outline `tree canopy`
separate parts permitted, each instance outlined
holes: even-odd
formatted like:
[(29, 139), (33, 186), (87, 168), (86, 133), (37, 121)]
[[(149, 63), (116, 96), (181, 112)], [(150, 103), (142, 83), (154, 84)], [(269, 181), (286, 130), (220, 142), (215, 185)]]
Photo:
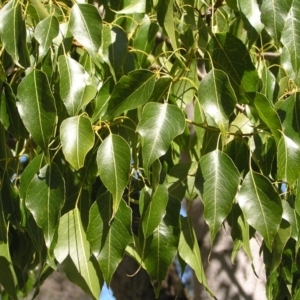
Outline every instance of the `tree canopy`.
[[(299, 299), (300, 153), (300, 96), (299, 91), (300, 49), (300, 0), (200, 0), (119, 0), (77, 1), (0, 0), (0, 281), (3, 297), (16, 299), (34, 287), (37, 294), (40, 285), (60, 264), (70, 280), (96, 300), (104, 281), (109, 285), (117, 267), (125, 255), (133, 257), (149, 274), (156, 296), (175, 256), (179, 259), (182, 270), (188, 265), (194, 270), (197, 278), (210, 292), (201, 261), (200, 250), (187, 208), (187, 216), (181, 216), (181, 201), (185, 198), (189, 203), (199, 196), (204, 204), (204, 218), (209, 227), (212, 244), (224, 221), (230, 225), (234, 248), (232, 262), (240, 249), (252, 257), (249, 240), (258, 234), (263, 238), (262, 249), (267, 275), (267, 299)], [(137, 214), (133, 213), (132, 206), (138, 206)]]

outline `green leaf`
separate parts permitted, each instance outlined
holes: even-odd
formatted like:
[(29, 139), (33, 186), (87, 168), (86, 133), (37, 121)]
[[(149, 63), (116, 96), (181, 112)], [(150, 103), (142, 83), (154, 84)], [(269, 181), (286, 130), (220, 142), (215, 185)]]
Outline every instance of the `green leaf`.
[[(54, 250), (55, 257), (61, 265), (69, 256), (76, 268), (75, 269), (83, 278), (89, 290), (83, 289), (86, 291), (95, 299), (99, 299), (100, 291), (100, 285), (99, 281), (98, 276), (91, 260), (90, 246), (86, 237), (81, 221), (80, 215), (80, 212), (77, 207), (61, 217), (59, 224), (58, 233), (58, 238), (57, 243)], [(83, 286), (80, 287), (84, 288)]]
[(113, 202), (111, 193), (107, 192), (98, 196), (96, 202), (91, 206), (90, 213), (89, 223), (87, 231), (87, 238), (90, 243), (92, 252), (96, 257), (98, 261), (106, 283), (110, 284), (113, 275), (119, 264), (124, 257), (125, 249), (129, 244), (133, 242), (131, 230), (131, 209), (126, 205), (124, 201), (120, 202), (119, 208), (113, 220), (111, 221)]
[(198, 91), (198, 97), (200, 102), (207, 117), (207, 121), (210, 126), (217, 126), (220, 130), (222, 134), (223, 140), (223, 144), (225, 144), (225, 137), (226, 139), (229, 123), (229, 118), (233, 111), (237, 102), (236, 96), (227, 76), (224, 72), (220, 70), (212, 69), (203, 79), (200, 83)]
[(200, 169), (201, 175), (196, 177), (196, 187), (199, 187), (200, 195), (204, 205), (204, 214), (205, 220), (209, 226), (210, 230), (211, 241), (213, 242), (217, 232), (230, 211), (240, 182), (240, 176), (236, 167), (230, 158), (226, 154), (216, 150), (201, 157), (200, 162)]
[(146, 103), (151, 95), (154, 88), (156, 75), (152, 72), (147, 70), (135, 70), (126, 75), (121, 78), (115, 86), (112, 92), (111, 96), (108, 100), (107, 110), (106, 114), (112, 118), (120, 115), (125, 111), (134, 109)]
[(283, 212), (281, 202), (278, 194), (275, 190), (270, 181), (263, 175), (250, 171), (245, 177), (240, 191), (237, 196), (238, 202), (243, 212), (248, 223), (260, 233), (263, 237), (267, 247), (271, 250), (273, 241), (280, 225), (282, 213)]
[(211, 62), (214, 68), (219, 69), (225, 72), (229, 78), (232, 86), (236, 93), (237, 98), (241, 101), (240, 97), (242, 97), (245, 92), (255, 92), (257, 88), (258, 76), (257, 72), (252, 62), (248, 51), (242, 41), (230, 33), (218, 33), (211, 39), (208, 45), (208, 50), (210, 53), (212, 61)]
[(269, 34), (274, 40), (278, 47), (280, 44), (280, 40), (282, 32), (286, 22), (287, 16), (291, 6), (293, 0), (280, 1), (272, 0), (263, 0), (261, 8), (261, 19), (265, 26), (265, 28)]
[[(181, 217), (181, 229), (179, 242), (178, 249), (178, 253), (182, 260), (190, 266), (194, 270), (197, 280), (206, 287), (207, 290), (209, 291), (206, 280), (206, 278), (201, 257), (200, 250), (195, 232), (191, 222), (188, 217)], [(211, 296), (213, 294), (210, 292)]]
[(52, 94), (47, 77), (42, 71), (34, 70), (26, 76), (19, 85), (18, 88), (17, 98), (20, 100), (17, 105), (21, 118), (26, 128), (32, 136), (36, 143), (45, 150), (48, 148), (49, 140), (51, 139), (56, 121), (56, 110), (55, 101)]
[[(78, 114), (79, 110), (91, 100), (95, 97), (96, 91), (92, 86), (87, 86), (88, 80), (89, 78), (82, 65), (73, 59), (65, 55), (59, 56), (58, 63), (60, 76), (60, 94), (66, 108), (70, 116), (74, 116)], [(90, 93), (90, 89), (93, 89), (94, 92)]]
[(39, 44), (39, 61), (40, 61), (44, 58), (48, 51), (51, 45), (53, 39), (58, 35), (59, 31), (59, 23), (56, 17), (54, 16), (50, 16), (46, 18), (39, 22), (35, 29), (34, 35)]
[(141, 13), (145, 13), (146, 5), (146, 0), (131, 0), (126, 2), (129, 3), (121, 10), (117, 11), (118, 14), (128, 14)]
[(259, 116), (268, 127), (271, 130), (277, 145), (281, 137), (281, 133), (282, 129), (280, 119), (277, 113), (271, 105), (267, 98), (262, 94), (258, 93), (256, 93), (254, 97), (254, 99), (251, 99), (257, 111)]
[(282, 201), (283, 211), (282, 219), (287, 221), (290, 225), (290, 237), (291, 237), (296, 241), (298, 241), (299, 231), (299, 221), (300, 219), (296, 211), (293, 207), (292, 208), (288, 202), (289, 201)]
[(143, 256), (143, 262), (147, 272), (151, 279), (152, 285), (153, 285), (156, 297), (158, 297), (161, 286), (161, 282), (165, 279), (168, 269), (172, 262), (176, 253), (177, 248), (179, 240), (179, 220), (180, 202), (176, 199), (170, 199), (167, 207), (166, 214), (164, 218), (156, 228), (152, 234), (146, 239), (144, 247)]
[(277, 179), (282, 180), (288, 183), (291, 187), (297, 179), (300, 174), (300, 146), (294, 142), (294, 141), (283, 134), (283, 135), (279, 142), (277, 150), (277, 164), (278, 168)]
[(0, 277), (0, 283), (8, 294), (11, 299), (16, 300), (18, 299), (17, 293), (17, 287), (18, 283), (14, 268), (13, 267), (13, 261), (12, 261), (9, 249), (9, 244), (4, 242), (0, 241), (0, 270), (1, 268)]
[(88, 4), (74, 4), (71, 10), (70, 17), (69, 26), (70, 30), (74, 37), (79, 43), (83, 45), (92, 57), (96, 57), (101, 45), (101, 38), (102, 20), (95, 6)]
[(256, 31), (259, 35), (264, 26), (263, 25), (261, 22), (261, 14), (256, 0), (239, 0), (238, 2), (239, 8), (240, 10), (247, 20)]
[(85, 158), (87, 154), (94, 144), (94, 133), (91, 124), (90, 119), (83, 115), (79, 115), (81, 116), (77, 116), (65, 119), (62, 123), (60, 129), (60, 134), (62, 149), (64, 155), (67, 161), (77, 170), (83, 167)]
[(32, 214), (38, 226), (43, 229), (45, 240), (47, 247), (50, 247), (58, 225), (61, 210), (63, 206), (65, 198), (65, 187), (64, 180), (61, 173), (55, 163), (52, 163), (51, 166), (47, 165), (42, 168), (32, 179), (28, 187), (25, 200), (26, 205)]
[(130, 149), (128, 144), (123, 138), (119, 136), (114, 134), (110, 134), (103, 142), (98, 149), (97, 154), (97, 159), (98, 173), (102, 182), (113, 195), (113, 218), (117, 211), (125, 189), (127, 185), (129, 179), (130, 167), (131, 156)]
[(173, 139), (184, 131), (185, 123), (184, 115), (178, 107), (166, 103), (162, 104), (158, 103), (147, 103), (144, 108), (142, 113), (142, 117), (137, 127), (137, 131), (142, 137), (142, 147), (143, 163), (146, 176), (148, 176), (151, 164), (157, 159), (166, 153), (170, 144)]
[(300, 32), (300, 0), (293, 0), (292, 5), (289, 11), (285, 24), (285, 26), (282, 32), (281, 41), (284, 46), (288, 51), (295, 76), (298, 77), (299, 70), (300, 66), (300, 56), (298, 50), (300, 46), (300, 42), (299, 38)]

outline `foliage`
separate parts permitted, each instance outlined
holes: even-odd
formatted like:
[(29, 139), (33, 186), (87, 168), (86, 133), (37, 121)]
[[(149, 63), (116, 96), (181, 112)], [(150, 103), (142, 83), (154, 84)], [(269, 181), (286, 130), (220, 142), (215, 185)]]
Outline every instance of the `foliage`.
[[(179, 256), (183, 267), (187, 264), (193, 268), (197, 277), (208, 289), (201, 261), (200, 251), (189, 215), (185, 217), (180, 216), (181, 202), (184, 197), (190, 201), (200, 196), (204, 204), (204, 218), (209, 226), (212, 242), (223, 223), (227, 220), (233, 228), (232, 235), (235, 250), (243, 248), (250, 258), (249, 240), (256, 232), (263, 237), (262, 249), (267, 272), (267, 295), (269, 299), (298, 299), (300, 294), (299, 249), (300, 195), (300, 116), (299, 70), (300, 0), (232, 0), (222, 1), (166, 0), (122, 0), (90, 2), (79, 1), (0, 0), (0, 37), (1, 41), (0, 82), (0, 282), (3, 288), (2, 294), (14, 299), (31, 289), (39, 286), (60, 263), (69, 279), (97, 300), (103, 281), (109, 284), (116, 269), (124, 255), (132, 255), (150, 276), (156, 295), (175, 256)], [(139, 215), (134, 217), (131, 206), (139, 205)], [(194, 107), (192, 116), (187, 118), (187, 107)], [(137, 227), (133, 219), (140, 219)], [(182, 162), (183, 154), (189, 158)]]

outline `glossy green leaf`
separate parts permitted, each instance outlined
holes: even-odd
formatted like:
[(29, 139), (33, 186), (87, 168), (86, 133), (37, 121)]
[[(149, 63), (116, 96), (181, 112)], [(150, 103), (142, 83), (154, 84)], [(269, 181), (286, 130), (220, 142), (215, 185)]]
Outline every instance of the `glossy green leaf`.
[(127, 185), (129, 179), (130, 167), (131, 156), (130, 149), (128, 144), (123, 138), (119, 136), (114, 134), (110, 134), (103, 142), (98, 149), (97, 156), (97, 161), (98, 171), (100, 178), (103, 183), (112, 194), (113, 196), (113, 215), (114, 217), (117, 211), (125, 189)]
[[(237, 97), (242, 96), (246, 92), (255, 92), (257, 88), (258, 76), (257, 72), (252, 62), (248, 51), (242, 41), (230, 33), (218, 33), (211, 39), (208, 45), (208, 50), (211, 56), (212, 62), (211, 62), (214, 68), (219, 69), (225, 72), (229, 78), (232, 86), (236, 93)], [(243, 99), (239, 99), (240, 102)]]
[[(54, 250), (55, 257), (59, 263), (63, 263), (67, 258), (70, 258), (75, 266), (76, 267), (74, 271), (77, 271), (82, 277), (87, 285), (89, 294), (95, 299), (99, 299), (100, 291), (100, 286), (99, 279), (94, 266), (91, 260), (91, 255), (90, 246), (86, 237), (86, 234), (81, 223), (80, 212), (77, 207), (61, 217), (59, 224), (58, 233), (58, 238), (57, 243)], [(86, 289), (83, 290), (87, 291)]]
[(79, 115), (81, 116), (77, 116), (65, 119), (62, 123), (60, 129), (60, 134), (62, 149), (64, 155), (67, 161), (77, 170), (83, 167), (85, 158), (87, 154), (94, 144), (94, 134), (90, 120), (90, 119), (83, 115)]
[(126, 75), (121, 78), (115, 86), (109, 99), (108, 98), (107, 110), (106, 114), (112, 118), (119, 115), (125, 111), (134, 109), (140, 106), (145, 104), (148, 100), (154, 88), (156, 74), (147, 70), (135, 70)]
[(146, 0), (130, 0), (129, 2), (127, 1), (128, 4), (121, 10), (117, 11), (118, 14), (126, 14), (141, 13), (145, 13), (146, 5)]
[(300, 0), (293, 0), (292, 5), (289, 11), (285, 24), (285, 26), (282, 32), (281, 41), (284, 46), (288, 51), (293, 70), (296, 76), (298, 76), (300, 65), (300, 58), (298, 48), (299, 50), (300, 44), (299, 36), (300, 34)]
[[(74, 116), (78, 114), (79, 110), (91, 100), (95, 97), (96, 91), (92, 86), (87, 86), (88, 80), (89, 78), (82, 65), (81, 65), (73, 59), (65, 55), (61, 55), (58, 60), (59, 64), (60, 82), (60, 95), (68, 112), (69, 116)], [(89, 89), (94, 89), (94, 93), (90, 94)]]
[(208, 288), (205, 274), (201, 257), (200, 250), (194, 228), (189, 218), (187, 217), (181, 217), (181, 229), (179, 242), (178, 249), (178, 253), (182, 260), (190, 266), (194, 270), (197, 280), (202, 284), (209, 290)]
[(185, 123), (184, 115), (178, 107), (166, 103), (162, 104), (158, 103), (147, 103), (143, 109), (142, 118), (137, 127), (137, 132), (141, 135), (143, 140), (142, 145), (143, 164), (146, 175), (148, 175), (149, 169), (152, 163), (158, 158), (166, 153), (170, 144), (173, 139), (184, 131)]
[(288, 183), (292, 186), (297, 179), (300, 174), (300, 146), (287, 136), (283, 135), (279, 142), (277, 150), (277, 164), (278, 168), (277, 179), (282, 180)]
[(34, 35), (39, 44), (39, 60), (40, 62), (47, 53), (51, 45), (53, 39), (58, 35), (59, 31), (59, 23), (56, 17), (54, 16), (50, 16), (46, 18), (39, 22), (35, 29)]
[(111, 222), (110, 220), (113, 213), (113, 202), (112, 195), (108, 192), (105, 193), (98, 196), (96, 201), (92, 206), (90, 210), (90, 215), (87, 233), (87, 238), (90, 243), (92, 251), (98, 261), (105, 280), (107, 284), (110, 284), (113, 275), (124, 255), (125, 249), (129, 244), (133, 242), (131, 230), (131, 209), (126, 205), (124, 201), (121, 201), (119, 208), (113, 220)]
[(299, 237), (299, 221), (300, 219), (295, 210), (288, 202), (289, 201), (282, 201), (283, 212), (282, 219), (287, 221), (290, 225), (290, 237), (291, 237), (296, 241), (298, 241)]
[(291, 6), (292, 0), (283, 1), (269, 0), (263, 0), (261, 8), (261, 19), (264, 24), (266, 29), (270, 36), (274, 39), (275, 42), (279, 47), (281, 35), (286, 22), (287, 16)]
[(43, 229), (45, 240), (47, 247), (50, 247), (51, 243), (56, 232), (60, 216), (60, 213), (64, 203), (65, 197), (65, 185), (63, 177), (56, 164), (52, 163), (51, 166), (47, 165), (42, 168), (32, 179), (28, 187), (25, 200), (26, 205), (32, 214), (38, 226)]
[(146, 239), (144, 247), (143, 256), (143, 262), (147, 272), (149, 274), (157, 298), (161, 287), (161, 282), (165, 279), (168, 269), (172, 262), (176, 253), (177, 248), (179, 240), (179, 218), (180, 202), (176, 199), (170, 199), (167, 207), (166, 214), (164, 218), (149, 237)]
[(265, 66), (262, 71), (262, 77), (261, 75), (262, 85), (262, 89), (260, 92), (264, 95), (265, 95), (268, 100), (272, 103), (276, 101), (276, 99), (275, 101), (278, 91), (278, 85), (276, 81), (276, 79), (273, 73)]
[(26, 76), (19, 85), (18, 90), (17, 97), (19, 101), (17, 105), (21, 118), (26, 128), (32, 136), (36, 143), (45, 150), (48, 148), (49, 140), (51, 139), (56, 121), (56, 110), (55, 101), (52, 94), (47, 77), (42, 71), (34, 70)]
[(261, 22), (261, 17), (259, 8), (258, 4), (256, 0), (239, 0), (238, 3), (239, 8), (247, 20), (256, 31), (259, 35), (264, 26), (263, 25)]
[(69, 28), (74, 37), (79, 43), (83, 45), (92, 57), (96, 56), (100, 48), (101, 44), (101, 38), (102, 20), (95, 6), (88, 4), (76, 4), (72, 7), (70, 15)]
[(267, 247), (271, 250), (273, 241), (278, 230), (282, 215), (282, 205), (278, 194), (275, 190), (270, 181), (263, 175), (250, 171), (245, 177), (240, 191), (237, 196), (238, 202), (243, 212), (248, 223), (260, 233), (263, 237)]
[(227, 76), (222, 70), (212, 69), (203, 79), (200, 83), (198, 91), (198, 97), (203, 109), (206, 116), (207, 123), (211, 126), (217, 126), (220, 130), (222, 134), (224, 143), (227, 135), (228, 128), (229, 124), (229, 118), (233, 111), (237, 102), (236, 96)]
[(268, 127), (272, 133), (277, 144), (278, 144), (279, 141), (281, 137), (281, 133), (282, 129), (280, 119), (278, 115), (268, 100), (263, 94), (257, 93), (256, 92), (254, 99), (252, 100), (255, 107), (259, 116)]
[(217, 232), (230, 211), (240, 182), (240, 176), (236, 167), (230, 158), (226, 154), (216, 150), (201, 157), (200, 162), (200, 173), (197, 177), (196, 182), (196, 186), (200, 190), (200, 195), (204, 205), (204, 214), (205, 220), (209, 226), (210, 230), (210, 236), (213, 243)]
[(0, 277), (0, 283), (7, 292), (10, 298), (14, 300), (18, 300), (17, 291), (17, 287), (18, 283), (14, 268), (13, 267), (13, 262), (11, 258), (9, 247), (9, 244), (4, 242), (0, 241), (0, 270), (1, 268)]

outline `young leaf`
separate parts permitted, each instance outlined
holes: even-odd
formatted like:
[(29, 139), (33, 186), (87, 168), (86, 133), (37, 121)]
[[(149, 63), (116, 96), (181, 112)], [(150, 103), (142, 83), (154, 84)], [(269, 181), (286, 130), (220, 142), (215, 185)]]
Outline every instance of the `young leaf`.
[(102, 20), (95, 6), (88, 4), (74, 4), (71, 10), (70, 16), (69, 27), (71, 32), (77, 41), (84, 46), (91, 56), (94, 57), (96, 56), (100, 48), (101, 44), (101, 40)]
[(226, 139), (229, 123), (229, 118), (233, 111), (237, 102), (236, 96), (227, 76), (222, 70), (212, 69), (203, 79), (200, 83), (198, 91), (198, 96), (200, 103), (203, 107), (204, 112), (207, 117), (207, 121), (209, 125), (214, 126), (216, 125), (220, 130), (222, 134), (223, 140), (223, 145), (225, 142), (225, 137)]
[(35, 29), (34, 35), (39, 44), (39, 61), (41, 61), (46, 55), (51, 45), (53, 39), (58, 35), (59, 31), (59, 23), (56, 17), (54, 16), (50, 16), (46, 18), (39, 22)]
[(178, 107), (166, 103), (162, 104), (158, 103), (147, 103), (144, 108), (142, 114), (142, 118), (137, 127), (137, 132), (141, 135), (143, 140), (142, 145), (143, 163), (146, 175), (148, 176), (151, 164), (157, 159), (166, 153), (170, 144), (173, 139), (184, 131), (185, 123), (184, 115)]
[(60, 129), (60, 134), (62, 149), (64, 155), (67, 161), (77, 170), (83, 167), (85, 158), (90, 149), (93, 147), (94, 141), (94, 133), (91, 124), (90, 119), (83, 115), (79, 115), (81, 116), (77, 116), (65, 119), (62, 123)]
[(32, 179), (28, 187), (25, 200), (26, 205), (32, 214), (38, 226), (43, 229), (45, 238), (46, 246), (50, 247), (52, 241), (58, 225), (60, 214), (65, 198), (65, 184), (61, 173), (55, 163), (52, 163), (51, 166), (47, 165), (42, 168)]
[(206, 221), (209, 226), (210, 230), (211, 241), (213, 242), (217, 232), (230, 211), (240, 182), (240, 176), (236, 167), (230, 158), (226, 154), (216, 150), (201, 157), (200, 162), (200, 168), (201, 176), (197, 176), (196, 181), (196, 187), (200, 187), (199, 188), (204, 206), (204, 216)]
[(64, 263), (64, 261), (70, 258), (75, 266), (76, 267), (74, 271), (79, 273), (84, 280), (88, 288), (89, 294), (95, 299), (99, 299), (100, 291), (100, 285), (98, 276), (91, 260), (90, 246), (87, 239), (81, 221), (79, 208), (75, 208), (75, 209), (68, 212), (68, 213), (61, 217), (59, 224), (58, 233), (58, 238), (57, 243), (54, 250), (55, 257), (60, 264)]
[(124, 255), (125, 249), (129, 244), (133, 242), (131, 230), (131, 209), (126, 205), (124, 201), (120, 202), (119, 208), (113, 220), (110, 222), (113, 211), (113, 200), (110, 192), (107, 192), (98, 196), (96, 202), (91, 206), (90, 213), (89, 223), (87, 231), (87, 238), (90, 243), (92, 251), (98, 261), (106, 283), (110, 284), (113, 275)]
[(65, 55), (59, 56), (58, 63), (60, 76), (60, 95), (65, 105), (69, 115), (73, 116), (77, 115), (82, 106), (87, 104), (96, 95), (96, 91), (94, 88), (94, 93), (90, 93), (89, 89), (94, 87), (87, 85), (88, 76), (83, 67), (78, 62), (71, 58)]
[(19, 85), (18, 88), (17, 98), (20, 100), (17, 105), (21, 118), (26, 128), (32, 136), (36, 143), (44, 150), (48, 148), (49, 141), (52, 136), (54, 127), (56, 123), (56, 110), (55, 101), (52, 94), (47, 77), (42, 71), (34, 70), (26, 76)]
[(110, 134), (103, 142), (100, 146), (97, 153), (97, 157), (98, 173), (102, 182), (113, 195), (113, 218), (117, 211), (125, 189), (127, 185), (129, 179), (130, 165), (131, 158), (130, 149), (128, 144), (123, 138), (119, 136), (114, 134)]
[(263, 175), (250, 171), (245, 177), (240, 191), (237, 196), (238, 202), (243, 212), (248, 223), (260, 233), (263, 237), (267, 247), (271, 250), (273, 241), (278, 230), (281, 220), (283, 210), (279, 196), (269, 180)]
[(277, 179), (282, 180), (288, 183), (291, 187), (297, 179), (300, 174), (300, 146), (291, 139), (284, 135), (283, 135), (279, 142), (277, 150), (277, 162), (278, 168)]

